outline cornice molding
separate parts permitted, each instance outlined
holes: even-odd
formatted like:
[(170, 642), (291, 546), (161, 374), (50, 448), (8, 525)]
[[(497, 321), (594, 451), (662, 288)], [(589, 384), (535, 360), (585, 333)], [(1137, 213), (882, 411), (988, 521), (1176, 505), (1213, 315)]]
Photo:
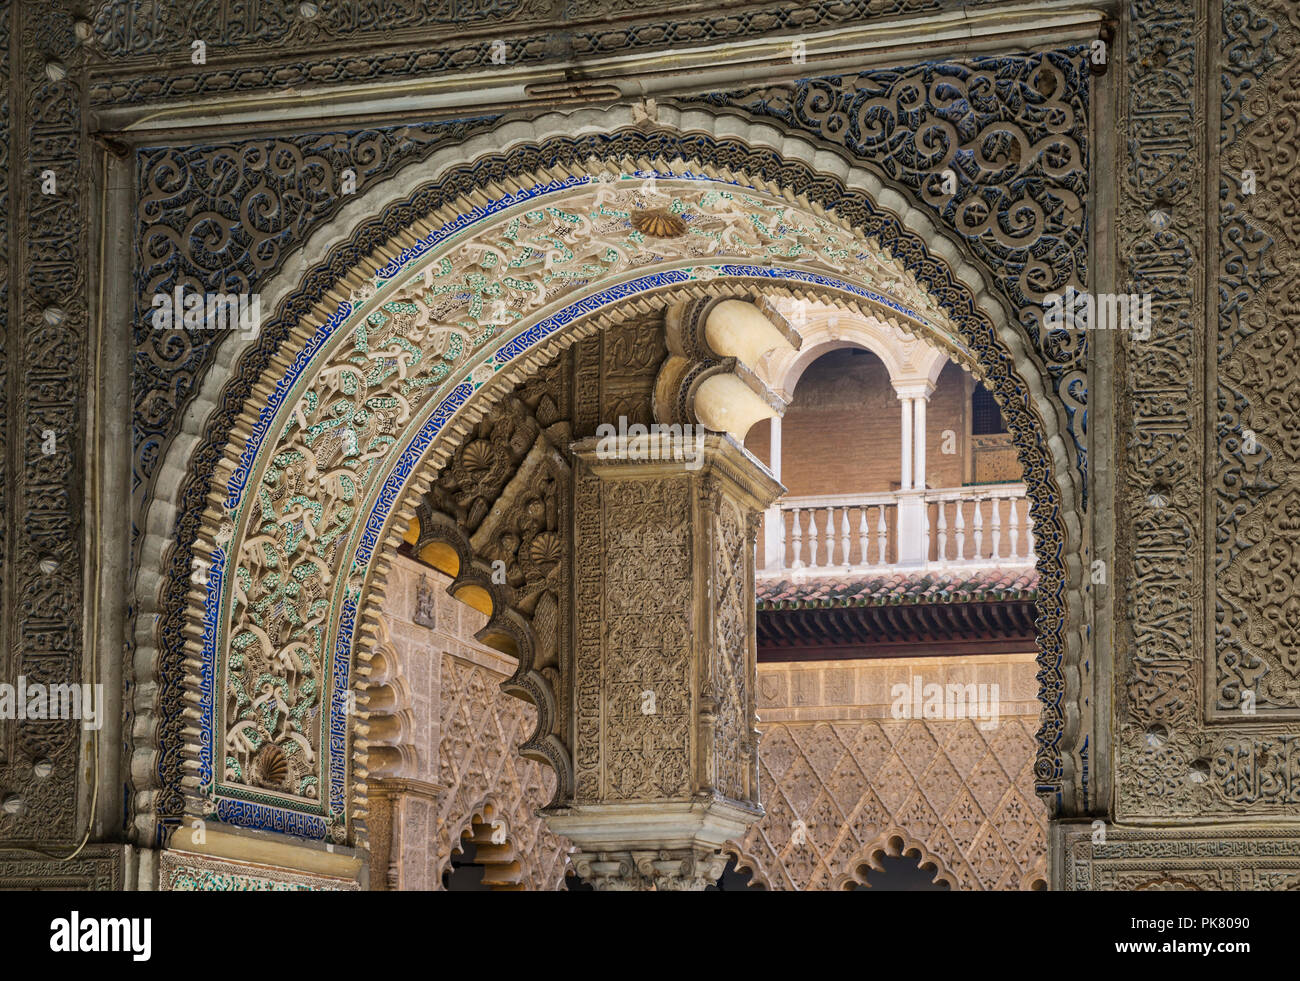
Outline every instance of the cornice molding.
[[(391, 48), (345, 43), (326, 58), (306, 49), (270, 62), (266, 55), (214, 55), (206, 67), (180, 63), (158, 69), (156, 60), (135, 74), (120, 61), (94, 63), (88, 67), (95, 128), (155, 140), (163, 130), (195, 132), (233, 127), (249, 133), (264, 129), (281, 135), (287, 127), (316, 127), (326, 120), (348, 126), (371, 126), (394, 120), (517, 111), (527, 115), (573, 103), (636, 101), (657, 96), (683, 96), (757, 84), (772, 85), (815, 76), (856, 73), (870, 68), (1069, 45), (1094, 40), (1110, 18), (1105, 5), (1050, 1), (971, 9), (965, 7), (910, 16), (900, 15), (849, 27), (761, 35), (698, 45), (658, 48), (513, 66), (491, 64), (484, 52), (498, 39), (521, 45), (539, 38), (512, 36), (498, 27), (444, 55), (442, 65), (479, 64), (479, 70), (413, 70), (393, 73), (384, 63), (407, 61), (417, 37), (399, 37)], [(288, 83), (261, 85), (246, 94), (233, 95), (217, 88), (249, 69)], [(160, 93), (182, 80), (186, 91), (213, 90), (210, 96), (126, 99), (124, 89), (151, 89)], [(370, 71), (373, 76), (350, 84), (324, 85), (312, 82), (327, 70)], [(795, 62), (792, 44), (804, 43), (803, 60)], [(595, 43), (608, 28), (596, 28), (587, 37)]]

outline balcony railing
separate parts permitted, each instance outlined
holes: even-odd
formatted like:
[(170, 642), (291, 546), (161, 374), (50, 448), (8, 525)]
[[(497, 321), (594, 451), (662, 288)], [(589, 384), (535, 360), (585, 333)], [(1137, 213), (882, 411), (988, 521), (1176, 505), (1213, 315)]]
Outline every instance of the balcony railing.
[(1016, 483), (918, 491), (898, 491), (870, 494), (786, 498), (765, 514), (761, 575), (817, 574), (838, 575), (897, 569), (923, 571), (928, 569), (1031, 565), (1035, 562), (1032, 526), (1024, 485)]

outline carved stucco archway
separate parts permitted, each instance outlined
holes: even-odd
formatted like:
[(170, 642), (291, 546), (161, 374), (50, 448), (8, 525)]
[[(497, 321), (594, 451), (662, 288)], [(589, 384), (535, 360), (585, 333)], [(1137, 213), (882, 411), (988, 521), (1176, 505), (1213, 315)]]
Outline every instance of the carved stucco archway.
[(492, 891), (520, 891), (531, 888), (536, 891), (554, 891), (563, 887), (564, 861), (557, 861), (554, 867), (543, 867), (532, 856), (520, 851), (518, 836), (510, 823), (510, 809), (493, 795), (488, 795), (477, 802), (459, 822), (446, 833), (446, 854), (440, 854), (433, 879), (441, 889), (445, 874), (452, 869), (454, 855), (465, 853), (465, 844), (472, 842), (476, 849), (475, 862), (485, 868), (484, 885)]
[(734, 862), (734, 871), (740, 874), (746, 874), (750, 876), (751, 888), (770, 892), (773, 888), (770, 877), (760, 861), (753, 856), (743, 851), (737, 844), (733, 842), (723, 849), (723, 853), (730, 861)]
[[(1049, 711), (1040, 740), (1040, 783), (1061, 802), (1072, 797), (1074, 737), (1079, 716), (1070, 703), (1081, 696), (1071, 666), (1079, 662), (1078, 640), (1066, 621), (1079, 622), (1078, 562), (1066, 566), (1079, 541), (1078, 490), (1061, 435), (1064, 410), (1050, 395), (1036, 355), (1018, 327), (989, 292), (978, 268), (919, 211), (870, 173), (763, 124), (741, 125), (733, 118), (722, 121), (703, 113), (662, 112), (657, 129), (634, 129), (627, 108), (544, 117), (531, 123), (510, 123), (457, 149), (434, 155), (427, 164), (398, 174), (347, 208), (329, 230), (331, 241), (315, 238), (295, 263), (290, 263), (267, 292), (282, 314), (302, 280), (319, 284), (326, 273), (338, 271), (332, 281), (351, 283), (345, 290), (316, 288), (315, 295), (331, 298), (317, 305), (317, 325), (338, 312), (332, 304), (351, 300), (344, 294), (363, 286), (362, 278), (340, 266), (339, 254), (357, 254), (357, 240), (379, 242), (411, 224), (421, 212), (459, 186), (477, 187), (470, 199), (482, 212), (495, 209), (487, 202), (524, 182), (518, 178), (544, 158), (550, 161), (553, 176), (592, 156), (586, 150), (604, 147), (607, 159), (625, 161), (606, 170), (649, 169), (649, 158), (619, 151), (671, 146), (692, 166), (683, 187), (715, 187), (720, 176), (733, 189), (778, 203), (770, 190), (785, 186), (787, 207), (816, 225), (820, 208), (834, 207), (833, 222), (849, 240), (876, 239), (880, 252), (898, 257), (912, 273), (911, 297), (934, 296), (936, 304), (930, 316), (911, 310), (913, 322), (931, 339), (946, 346), (956, 359), (979, 368), (1004, 405), (1027, 468), (1038, 479), (1036, 524), (1042, 529), (1040, 567), (1048, 586), (1043, 627), (1043, 681)], [(693, 278), (692, 271), (711, 266), (677, 257), (639, 270), (646, 298), (673, 286), (696, 293), (749, 290), (757, 283), (877, 310), (885, 296), (843, 279), (788, 263), (730, 264), (732, 268)], [(534, 322), (515, 329), (536, 335), (534, 344), (518, 343), (503, 358), (496, 348), (480, 356), (479, 368), (492, 356), (502, 370), (476, 380), (458, 363), (460, 402), (444, 406), (448, 433), (462, 432), (469, 419), (482, 415), (509, 385), (585, 331), (594, 331), (612, 301), (628, 302), (629, 291), (592, 300), (558, 319), (551, 313), (547, 332)], [(343, 613), (355, 629), (370, 596), (381, 595), (386, 553), (399, 540), (420, 482), (408, 479), (446, 457), (452, 440), (428, 433), (415, 451), (406, 453), (405, 478), (392, 478), (391, 463), (367, 487), (388, 486), (386, 512), (368, 538), (363, 569), (374, 571), (373, 580), (350, 583)], [(242, 409), (253, 423), (287, 366), (303, 355), (311, 337), (279, 317), (261, 340), (247, 350), (233, 338), (224, 345), (220, 366), (260, 367), (260, 397)], [(154, 502), (142, 568), (161, 566), (167, 536), (155, 530), (170, 528), (192, 487), (170, 500)], [(145, 738), (136, 750), (137, 784), (159, 786), (151, 771), (159, 764), (158, 745), (169, 737), (156, 726), (167, 717), (151, 704), (143, 715)], [(164, 621), (161, 646), (149, 630), (141, 636), (138, 661), (152, 671), (159, 648), (167, 652), (158, 674), (176, 670), (182, 654), (169, 645)], [(218, 621), (220, 589), (191, 593), (188, 620), (191, 630)], [(241, 548), (219, 507), (210, 506), (203, 517), (202, 549), (210, 550), (218, 539)], [(141, 581), (142, 609), (174, 618), (180, 611), (167, 605), (178, 593), (150, 589), (164, 584)], [(163, 467), (186, 473), (198, 439), (177, 442)], [(218, 403), (226, 372), (216, 370), (205, 380), (199, 415)], [(150, 835), (157, 815), (153, 794), (147, 790), (137, 809), (137, 828)], [(191, 659), (192, 701), (220, 696)], [(344, 724), (333, 751), (341, 766), (336, 778), (346, 787), (348, 734)], [(543, 193), (564, 194), (587, 184), (570, 176), (554, 180), (554, 188)], [(332, 244), (334, 263), (321, 263), (314, 278), (303, 273)], [(247, 454), (246, 474), (258, 474), (263, 458)], [(396, 258), (398, 249), (389, 246), (370, 269)], [(372, 213), (384, 216), (378, 227), (372, 220), (360, 235), (356, 226)], [(202, 759), (201, 738), (188, 746), (192, 759)], [(325, 830), (291, 822), (296, 829), (324, 837)], [(442, 212), (448, 219), (465, 212), (451, 208)], [(407, 232), (403, 244), (412, 245), (417, 236)], [(190, 543), (180, 542), (179, 554), (187, 555)], [(748, 163), (756, 178), (735, 166)], [(247, 818), (250, 808), (226, 817)], [(173, 557), (171, 570), (174, 580), (178, 564)], [(265, 825), (260, 816), (246, 822)], [(784, 186), (765, 173), (784, 178)], [(670, 180), (666, 167), (659, 180)]]
[(951, 891), (959, 888), (957, 876), (951, 871), (950, 863), (927, 848), (924, 844), (897, 827), (882, 832), (859, 852), (846, 866), (846, 871), (835, 877), (830, 886), (831, 890), (840, 891), (869, 887), (867, 879), (870, 870), (883, 871), (882, 857), (913, 859), (923, 872), (933, 872), (932, 883), (945, 882)]

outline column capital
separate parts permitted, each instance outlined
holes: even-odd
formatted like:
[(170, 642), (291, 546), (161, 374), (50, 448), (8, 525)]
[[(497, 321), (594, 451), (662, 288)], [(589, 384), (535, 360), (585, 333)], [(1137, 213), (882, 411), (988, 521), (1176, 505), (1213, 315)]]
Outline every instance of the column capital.
[(695, 848), (654, 851), (580, 852), (573, 856), (573, 865), (582, 879), (598, 891), (702, 891), (715, 882), (725, 868), (726, 858), (721, 852)]
[(935, 390), (935, 385), (927, 379), (900, 381), (890, 379), (898, 400), (922, 398), (927, 401)]
[[(583, 859), (591, 864), (593, 873), (606, 878), (621, 879), (630, 885), (608, 885), (604, 888), (644, 888), (656, 879), (689, 874), (718, 858), (714, 879), (726, 862), (718, 853), (727, 841), (743, 838), (750, 824), (762, 816), (762, 808), (753, 803), (700, 798), (693, 801), (646, 801), (578, 805), (544, 809), (541, 813), (552, 831), (573, 841), (580, 850), (574, 861), (584, 879), (590, 878), (581, 868)], [(624, 867), (598, 867), (609, 863), (618, 863)], [(654, 862), (655, 871), (648, 870), (646, 861)]]
[(714, 477), (723, 480), (737, 504), (759, 511), (765, 510), (785, 493), (786, 489), (763, 465), (730, 434), (711, 432), (701, 426), (656, 424), (649, 427), (635, 424), (614, 435), (589, 437), (571, 444), (571, 451), (596, 477), (606, 480), (633, 478), (668, 478), (680, 476)]

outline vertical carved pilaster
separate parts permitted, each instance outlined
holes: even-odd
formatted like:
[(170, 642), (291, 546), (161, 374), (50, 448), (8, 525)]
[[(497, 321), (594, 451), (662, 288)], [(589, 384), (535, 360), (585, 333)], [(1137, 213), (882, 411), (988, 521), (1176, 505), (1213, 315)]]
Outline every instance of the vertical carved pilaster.
[(544, 813), (551, 830), (569, 837), (581, 850), (575, 861), (580, 873), (598, 889), (701, 889), (716, 879), (724, 864), (717, 849), (761, 816), (755, 767), (753, 684), (756, 664), (753, 586), (757, 517), (783, 490), (731, 437), (709, 434), (702, 444), (688, 438), (677, 460), (644, 438), (622, 438), (616, 448), (591, 438), (573, 444), (577, 465), (574, 514), (576, 718), (574, 740), (576, 778), (574, 798)]
[(375, 891), (388, 891), (396, 884), (390, 884), (388, 872), (394, 851), (393, 830), (395, 809), (393, 796), (385, 793), (372, 791), (369, 797), (369, 808), (367, 819), (370, 849), (370, 890)]
[[(22, 677), (32, 684), (63, 685), (82, 683), (82, 633), (84, 562), (82, 539), (85, 381), (88, 322), (86, 199), (90, 177), (81, 114), (82, 96), (79, 69), (85, 53), (78, 44), (71, 4), (47, 0), (5, 6), (0, 14), (17, 28), (17, 57), (10, 65), (9, 112), (14, 120), (12, 165), (6, 220), (14, 223), (9, 282), (4, 299), (11, 334), (5, 355), (14, 389), (8, 409), (7, 445), (14, 470), (9, 474), (2, 624), (7, 628), (0, 664), (6, 683)], [(0, 840), (10, 844), (72, 842), (78, 837), (79, 803), (89, 799), (78, 765), (81, 730), (73, 719), (0, 724)], [(43, 183), (52, 173), (54, 186)]]

